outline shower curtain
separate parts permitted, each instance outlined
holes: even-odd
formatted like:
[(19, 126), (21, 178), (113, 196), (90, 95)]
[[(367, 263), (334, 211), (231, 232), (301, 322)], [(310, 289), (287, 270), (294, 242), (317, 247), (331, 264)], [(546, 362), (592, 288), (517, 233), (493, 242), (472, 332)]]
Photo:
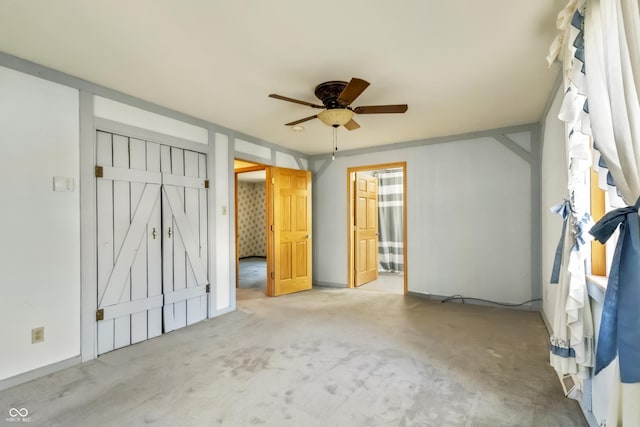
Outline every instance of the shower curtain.
[(379, 271), (396, 273), (404, 271), (403, 242), (403, 174), (402, 169), (394, 169), (392, 170), (377, 171), (375, 175), (378, 179), (378, 209), (379, 235), (378, 239)]

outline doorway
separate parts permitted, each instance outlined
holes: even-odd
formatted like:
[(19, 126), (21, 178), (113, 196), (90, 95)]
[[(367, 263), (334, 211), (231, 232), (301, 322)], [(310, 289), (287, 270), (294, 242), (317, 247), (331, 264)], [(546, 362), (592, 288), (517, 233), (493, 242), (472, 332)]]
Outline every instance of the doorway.
[[(259, 287), (269, 296), (278, 296), (312, 289), (311, 173), (308, 171), (256, 164), (236, 159), (235, 174), (235, 193), (236, 207), (235, 211), (236, 255), (236, 287)], [(243, 187), (245, 183), (254, 187), (246, 191), (254, 194), (248, 199), (243, 197)], [(261, 257), (265, 257), (266, 268), (259, 262)], [(260, 271), (266, 271), (266, 276), (259, 276)], [(247, 257), (252, 259), (243, 262)], [(248, 231), (251, 235), (245, 236)]]
[(407, 255), (406, 244), (407, 236), (406, 227), (407, 221), (406, 196), (406, 161), (349, 168), (347, 169), (348, 221), (348, 287), (353, 288), (361, 286), (365, 289), (402, 294), (407, 294)]
[(249, 289), (265, 294), (267, 290), (267, 265), (266, 214), (267, 210), (266, 195), (266, 166), (237, 159), (234, 161), (235, 183), (235, 196), (236, 252), (237, 256), (236, 265), (236, 288)]

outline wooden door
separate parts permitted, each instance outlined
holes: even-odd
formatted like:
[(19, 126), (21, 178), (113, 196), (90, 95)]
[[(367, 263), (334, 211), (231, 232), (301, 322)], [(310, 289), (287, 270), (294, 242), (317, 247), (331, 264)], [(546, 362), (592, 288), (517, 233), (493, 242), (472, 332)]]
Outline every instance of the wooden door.
[(103, 132), (97, 132), (97, 189), (98, 277), (97, 350), (100, 354), (160, 335), (162, 331), (161, 242), (159, 235), (161, 228), (160, 196), (161, 188), (160, 159), (160, 148), (158, 144)]
[(312, 289), (312, 236), (311, 205), (311, 173), (308, 171), (271, 167), (267, 171), (267, 205), (268, 218), (267, 222), (268, 242), (268, 295), (277, 296)]
[(162, 200), (163, 283), (164, 307), (164, 333), (204, 320), (207, 315), (207, 289), (208, 284), (207, 261), (207, 208), (206, 155), (174, 147), (161, 146), (161, 169), (163, 173)]
[(97, 184), (98, 274), (97, 349), (100, 354), (157, 336), (163, 333), (207, 318), (207, 206), (206, 155), (186, 150), (173, 148), (155, 143), (99, 131), (97, 135)]
[(354, 219), (355, 223), (354, 226), (355, 232), (354, 240), (355, 286), (359, 286), (374, 280), (378, 279), (378, 201), (377, 178), (357, 173), (355, 182)]

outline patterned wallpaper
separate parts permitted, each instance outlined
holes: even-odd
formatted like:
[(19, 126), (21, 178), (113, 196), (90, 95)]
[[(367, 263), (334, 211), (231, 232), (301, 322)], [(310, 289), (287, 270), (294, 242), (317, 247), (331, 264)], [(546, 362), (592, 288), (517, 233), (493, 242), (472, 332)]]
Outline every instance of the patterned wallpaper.
[(266, 257), (266, 205), (265, 182), (256, 183), (238, 182), (238, 249), (240, 258), (252, 256), (259, 256)]

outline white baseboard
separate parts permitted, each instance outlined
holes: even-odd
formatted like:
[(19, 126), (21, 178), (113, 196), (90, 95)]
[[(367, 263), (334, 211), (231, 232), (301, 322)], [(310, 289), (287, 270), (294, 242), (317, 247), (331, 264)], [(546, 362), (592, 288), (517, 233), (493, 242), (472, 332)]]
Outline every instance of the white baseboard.
[(51, 374), (69, 367), (77, 365), (81, 363), (81, 356), (77, 356), (48, 365), (20, 374), (4, 379), (0, 380), (0, 391), (22, 384), (47, 375)]
[[(475, 300), (471, 297), (464, 297), (464, 303), (466, 304), (484, 306), (496, 308), (502, 308), (519, 310), (524, 311), (538, 311), (537, 307), (532, 305), (532, 303), (527, 304), (519, 306), (511, 306), (505, 305), (495, 304), (485, 301)], [(416, 297), (429, 299), (435, 301), (443, 301), (452, 297), (447, 296), (432, 294), (427, 294), (416, 292), (409, 291), (408, 294), (409, 295)], [(446, 302), (448, 303), (462, 303), (462, 300), (458, 298), (452, 299)]]
[(542, 310), (540, 310), (540, 314), (543, 321), (546, 327), (546, 328), (549, 335), (550, 336), (554, 335), (549, 321), (547, 317), (545, 312)]
[(313, 281), (313, 286), (322, 287), (341, 288), (345, 289), (348, 288), (346, 284), (330, 282), (317, 281)]

